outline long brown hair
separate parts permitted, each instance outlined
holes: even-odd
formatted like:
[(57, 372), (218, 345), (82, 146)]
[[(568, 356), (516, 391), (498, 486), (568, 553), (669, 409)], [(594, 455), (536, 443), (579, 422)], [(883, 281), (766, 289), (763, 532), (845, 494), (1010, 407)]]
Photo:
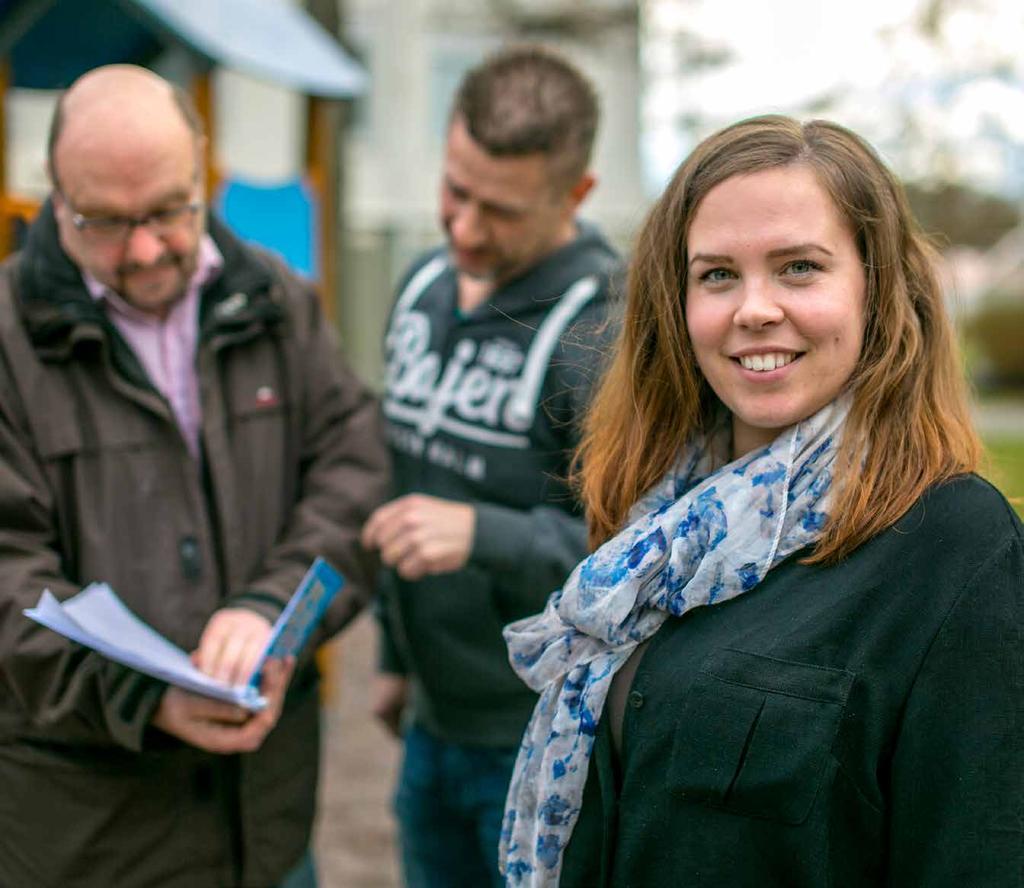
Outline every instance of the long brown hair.
[(769, 115), (736, 123), (704, 140), (683, 163), (648, 216), (639, 235), (629, 273), (625, 313), (614, 357), (596, 394), (574, 465), (574, 478), (588, 512), (591, 544), (596, 546), (620, 529), (632, 504), (672, 467), (686, 438), (710, 421), (718, 401), (698, 368), (685, 324), (687, 235), (697, 207), (711, 189), (731, 176), (802, 163), (813, 169), (852, 230), (866, 273), (865, 333), (860, 362), (848, 385), (854, 396), (837, 463), (831, 517), (810, 561), (835, 561), (896, 521), (932, 484), (975, 468), (981, 449), (971, 421), (959, 353), (936, 273), (937, 257), (914, 220), (902, 186), (865, 141), (835, 123), (817, 120), (802, 124), (785, 116)]

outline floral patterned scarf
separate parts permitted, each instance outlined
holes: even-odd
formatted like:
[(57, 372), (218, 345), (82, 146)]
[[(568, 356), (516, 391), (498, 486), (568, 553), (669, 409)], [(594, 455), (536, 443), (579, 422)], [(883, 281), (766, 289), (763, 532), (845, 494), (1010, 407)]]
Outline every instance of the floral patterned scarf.
[(580, 563), (540, 614), (510, 624), (505, 630), (512, 667), (529, 686), (541, 694), (520, 747), (508, 794), (500, 848), (501, 866), (509, 885), (538, 887), (558, 885), (562, 856), (578, 816), (595, 736), (612, 678), (640, 643), (651, 637), (669, 616), (677, 617), (694, 608), (723, 602), (753, 589), (775, 564), (817, 540), (825, 521), (832, 466), (851, 399), (846, 395), (782, 433), (770, 445), (725, 465), (731, 438), (728, 421), (692, 441), (674, 469), (632, 508), (629, 525)]

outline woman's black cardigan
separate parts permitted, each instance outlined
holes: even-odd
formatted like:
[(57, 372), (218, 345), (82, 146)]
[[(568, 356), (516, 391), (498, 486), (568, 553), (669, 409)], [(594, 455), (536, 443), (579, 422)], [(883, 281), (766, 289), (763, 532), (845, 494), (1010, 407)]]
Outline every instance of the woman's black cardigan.
[(837, 567), (809, 566), (792, 556), (747, 595), (667, 621), (643, 655), (628, 695), (620, 755), (613, 754), (607, 723), (599, 731), (579, 821), (566, 851), (561, 886), (823, 888), (827, 886), (1019, 886), (1024, 884), (1024, 544), (1021, 523), (999, 492), (973, 475), (934, 488), (897, 525), (866, 543)]

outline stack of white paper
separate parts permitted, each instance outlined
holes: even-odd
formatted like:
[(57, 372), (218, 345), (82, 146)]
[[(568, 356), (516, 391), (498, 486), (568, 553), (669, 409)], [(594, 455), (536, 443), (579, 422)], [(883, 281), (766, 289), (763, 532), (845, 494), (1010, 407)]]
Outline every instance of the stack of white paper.
[(316, 559), (276, 623), (269, 641), (251, 677), (243, 684), (231, 685), (204, 674), (193, 665), (188, 654), (173, 644), (133, 614), (106, 583), (94, 583), (61, 604), (49, 590), (44, 590), (36, 607), (24, 611), (26, 616), (74, 641), (89, 647), (110, 659), (189, 691), (257, 710), (267, 703), (258, 693), (259, 674), (267, 657), (296, 656), (328, 604), (343, 584), (342, 578), (323, 559)]

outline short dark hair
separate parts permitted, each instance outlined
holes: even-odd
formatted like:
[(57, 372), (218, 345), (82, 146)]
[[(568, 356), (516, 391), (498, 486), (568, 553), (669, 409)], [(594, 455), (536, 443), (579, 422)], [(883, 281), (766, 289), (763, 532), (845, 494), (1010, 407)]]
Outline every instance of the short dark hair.
[[(188, 92), (178, 85), (168, 82), (172, 95), (172, 99), (188, 128), (197, 140), (204, 135), (204, 124), (192, 98)], [(65, 123), (64, 99), (68, 92), (64, 90), (58, 98), (50, 124), (47, 145), (47, 157), (50, 175), (54, 185), (59, 189), (55, 160), (56, 148)]]
[(561, 56), (542, 46), (527, 45), (506, 48), (490, 56), (466, 74), (458, 90), (452, 110), (452, 119), (461, 118), (472, 138), (490, 154), (497, 156), (519, 156), (534, 153), (546, 154), (553, 164), (556, 177), (563, 182), (573, 183), (587, 170), (598, 123), (599, 109), (595, 91), (586, 77)]

